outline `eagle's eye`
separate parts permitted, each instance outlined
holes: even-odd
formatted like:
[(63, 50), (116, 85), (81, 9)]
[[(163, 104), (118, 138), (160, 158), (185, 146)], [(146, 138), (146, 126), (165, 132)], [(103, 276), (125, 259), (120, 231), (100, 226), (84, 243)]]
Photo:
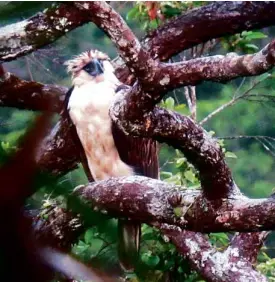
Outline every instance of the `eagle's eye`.
[(93, 59), (92, 61), (84, 66), (83, 69), (84, 70), (89, 74), (92, 76), (96, 76), (102, 74), (103, 72), (103, 67), (102, 62), (97, 59)]

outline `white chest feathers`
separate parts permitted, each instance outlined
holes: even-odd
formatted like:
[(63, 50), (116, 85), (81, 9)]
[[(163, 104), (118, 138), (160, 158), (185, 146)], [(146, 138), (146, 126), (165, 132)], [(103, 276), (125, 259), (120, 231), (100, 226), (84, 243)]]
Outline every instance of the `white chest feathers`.
[(69, 100), (68, 108), (71, 119), (76, 127), (77, 133), (84, 149), (87, 158), (90, 171), (95, 181), (107, 179), (111, 177), (128, 176), (133, 174), (131, 167), (122, 162), (120, 158), (114, 142), (111, 130), (111, 120), (109, 116), (109, 108), (115, 93), (113, 88), (104, 83), (88, 83), (79, 87), (75, 87)]

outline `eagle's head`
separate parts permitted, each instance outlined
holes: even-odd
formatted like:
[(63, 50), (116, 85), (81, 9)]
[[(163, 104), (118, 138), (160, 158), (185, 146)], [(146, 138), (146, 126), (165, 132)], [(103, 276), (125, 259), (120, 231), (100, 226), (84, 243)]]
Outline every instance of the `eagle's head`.
[(110, 62), (109, 57), (105, 54), (99, 51), (95, 50), (91, 50), (84, 52), (70, 60), (64, 63), (67, 65), (67, 71), (72, 74), (72, 81), (75, 86), (79, 86), (84, 84), (90, 82), (98, 83), (102, 81), (108, 80), (112, 81), (117, 79), (114, 74), (114, 69)]

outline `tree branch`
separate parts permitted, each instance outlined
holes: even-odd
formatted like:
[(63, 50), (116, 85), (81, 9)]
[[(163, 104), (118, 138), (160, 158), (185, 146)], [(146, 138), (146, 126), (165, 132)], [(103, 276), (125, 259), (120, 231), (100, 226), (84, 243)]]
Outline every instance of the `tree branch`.
[(84, 229), (84, 227), (79, 217), (71, 212), (60, 207), (55, 203), (50, 203), (49, 207), (42, 208), (42, 210), (38, 212), (34, 211), (26, 212), (27, 216), (31, 218), (33, 222), (33, 229), (35, 238), (41, 243), (63, 251), (70, 251), (71, 247), (76, 241), (78, 237)]
[(42, 148), (37, 155), (37, 164), (40, 170), (47, 172), (49, 172), (54, 175), (61, 175), (66, 173), (76, 168), (77, 168), (79, 160), (79, 153), (71, 137), (70, 128), (71, 124), (68, 124), (66, 119), (61, 118), (57, 123), (48, 136), (44, 139)]
[[(142, 44), (153, 58), (165, 61), (184, 50), (212, 39), (237, 33), (246, 30), (250, 30), (267, 27), (275, 24), (275, 2), (243, 2), (229, 1), (227, 2), (215, 2), (196, 9), (193, 9), (165, 23), (160, 27), (150, 33), (142, 40)], [(129, 71), (119, 59), (117, 62), (117, 75), (122, 81), (130, 83), (129, 75)]]
[(156, 107), (148, 114), (143, 116), (138, 120), (131, 114), (135, 111), (136, 103), (129, 103), (126, 96), (118, 94), (110, 113), (113, 120), (117, 125), (129, 134), (142, 136), (152, 138), (160, 142), (164, 142), (183, 152), (189, 162), (193, 164), (200, 174), (201, 185), (203, 190), (208, 198), (215, 199), (226, 196), (229, 192), (234, 190), (234, 185), (230, 171), (224, 160), (224, 155), (216, 140), (209, 135), (203, 128), (195, 124), (193, 120), (180, 114)]
[(151, 54), (155, 57), (156, 56), (162, 60), (166, 60), (172, 56), (184, 50), (207, 41), (227, 35), (233, 34), (247, 30), (262, 28), (273, 25), (275, 24), (275, 2), (269, 2), (262, 3), (252, 2), (231, 2), (217, 2), (206, 5), (196, 9), (193, 9), (183, 14), (176, 18), (173, 18), (162, 26), (148, 34), (144, 40)]
[(225, 82), (238, 77), (253, 76), (261, 74), (271, 69), (275, 63), (275, 40), (274, 40), (260, 51), (254, 54), (240, 56), (234, 53), (230, 53), (225, 56), (218, 55), (209, 57), (198, 58), (178, 63), (166, 64), (161, 64), (158, 71), (161, 75), (161, 77), (156, 75), (156, 80), (152, 82), (155, 86), (160, 84), (167, 89), (173, 89), (180, 86), (191, 85), (195, 85), (203, 81), (208, 81)]
[(92, 1), (90, 2), (75, 2), (75, 6), (81, 10), (89, 14), (93, 22), (107, 34), (115, 45), (121, 57), (129, 68), (136, 78), (138, 78), (141, 83), (147, 82), (151, 79), (155, 72), (154, 70), (157, 64), (151, 57), (147, 51), (143, 49), (139, 41), (123, 19), (110, 5), (103, 1)]
[(269, 199), (249, 199), (239, 193), (231, 195), (229, 199), (223, 198), (219, 204), (205, 199), (199, 190), (192, 190), (186, 189), (157, 180), (139, 176), (115, 178), (90, 184), (77, 189), (76, 193), (84, 199), (90, 204), (105, 213), (107, 212), (114, 216), (125, 217), (159, 227), (164, 223), (180, 227), (184, 229), (201, 232), (214, 232), (237, 231), (244, 232), (264, 230), (273, 230), (275, 225), (275, 200), (271, 198)]
[(229, 246), (224, 252), (218, 252), (202, 234), (188, 231), (181, 231), (180, 229), (164, 226), (162, 229), (164, 234), (170, 238), (175, 245), (180, 254), (181, 254), (189, 260), (191, 264), (207, 281), (214, 282), (238, 282), (245, 281), (252, 282), (256, 281), (263, 282), (267, 282), (267, 278), (263, 275), (253, 269), (252, 264), (240, 255), (238, 248)]
[[(2, 67), (2, 72), (0, 76), (0, 106), (11, 107), (15, 107), (20, 109), (39, 110), (37, 111), (49, 110), (59, 112), (61, 110), (67, 89), (66, 87), (55, 85), (45, 85), (38, 82), (31, 81), (27, 81), (20, 79), (14, 75), (8, 72), (4, 72)], [(47, 105), (51, 105), (51, 108), (48, 108)]]
[(270, 232), (262, 231), (264, 232), (243, 233), (238, 234), (233, 237), (230, 244), (231, 248), (237, 248), (240, 256), (244, 259), (248, 260), (249, 261), (254, 265), (257, 261), (257, 257), (260, 250), (266, 238)]
[(62, 3), (37, 14), (26, 20), (0, 28), (0, 60), (1, 62), (14, 60), (19, 57), (30, 53), (55, 41), (59, 38), (77, 27), (91, 20), (86, 15), (80, 12), (73, 6)]

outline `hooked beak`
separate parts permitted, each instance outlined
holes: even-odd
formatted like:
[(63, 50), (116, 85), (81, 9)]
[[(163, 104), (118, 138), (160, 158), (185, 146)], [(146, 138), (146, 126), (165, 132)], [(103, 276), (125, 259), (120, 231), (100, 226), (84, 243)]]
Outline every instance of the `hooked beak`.
[(90, 63), (86, 65), (83, 69), (92, 76), (96, 77), (97, 76), (101, 74), (103, 74), (104, 70), (103, 71), (103, 67), (101, 63), (98, 59), (93, 59)]

